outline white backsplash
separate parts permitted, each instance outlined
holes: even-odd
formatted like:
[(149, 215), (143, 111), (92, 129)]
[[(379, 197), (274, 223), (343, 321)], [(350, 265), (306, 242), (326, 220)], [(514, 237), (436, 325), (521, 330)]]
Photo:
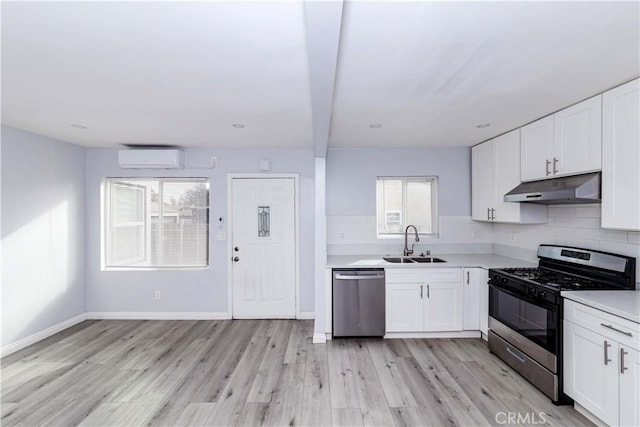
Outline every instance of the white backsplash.
[[(378, 239), (376, 229), (376, 216), (327, 216), (327, 249), (329, 255), (401, 255), (404, 247), (403, 237), (383, 238)], [(473, 222), (469, 216), (440, 216), (439, 237), (422, 237), (419, 243), (414, 248), (416, 254), (430, 250), (433, 254), (456, 253), (492, 253), (493, 248), (492, 224)], [(409, 236), (409, 243), (413, 243), (413, 237)]]
[[(440, 216), (440, 234), (438, 238), (423, 238), (415, 247), (416, 254), (430, 249), (433, 254), (458, 253), (490, 253), (537, 262), (537, 246), (544, 243), (573, 246), (616, 253), (635, 257), (640, 263), (640, 232), (631, 231), (609, 230), (600, 228), (600, 205), (596, 204), (587, 205), (550, 205), (548, 213), (548, 223), (533, 225), (507, 224), (496, 224), (472, 221), (469, 216)], [(327, 249), (329, 255), (401, 255), (404, 243), (402, 237), (383, 239), (376, 238), (376, 216), (327, 216)], [(637, 266), (636, 286), (640, 289), (640, 266)]]
[[(601, 209), (599, 204), (587, 205), (550, 205), (548, 209), (548, 223), (535, 225), (503, 224), (494, 224), (493, 231), (494, 254), (509, 256), (535, 262), (537, 261), (536, 253), (538, 245), (543, 243), (564, 245), (604, 251), (631, 256), (636, 258), (640, 263), (640, 232), (616, 230), (609, 230), (600, 228)], [(640, 283), (640, 268), (636, 270), (636, 282)]]

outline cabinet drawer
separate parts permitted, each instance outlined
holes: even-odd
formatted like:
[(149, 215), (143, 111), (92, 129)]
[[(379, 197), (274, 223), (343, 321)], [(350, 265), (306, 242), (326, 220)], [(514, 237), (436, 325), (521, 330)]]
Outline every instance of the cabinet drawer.
[(385, 268), (386, 283), (423, 283), (425, 280), (425, 270), (418, 268)]
[(431, 283), (462, 283), (462, 269), (438, 268), (434, 268), (427, 271), (425, 281)]
[(581, 326), (636, 350), (640, 350), (640, 324), (619, 317), (585, 305), (570, 300), (564, 299), (564, 319)]

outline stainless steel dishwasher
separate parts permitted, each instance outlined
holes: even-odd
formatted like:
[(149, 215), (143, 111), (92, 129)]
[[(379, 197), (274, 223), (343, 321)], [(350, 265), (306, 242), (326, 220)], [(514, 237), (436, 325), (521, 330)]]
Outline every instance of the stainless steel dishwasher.
[(332, 294), (333, 312), (333, 337), (359, 337), (363, 336), (380, 337), (385, 334), (385, 276), (384, 269), (333, 269)]

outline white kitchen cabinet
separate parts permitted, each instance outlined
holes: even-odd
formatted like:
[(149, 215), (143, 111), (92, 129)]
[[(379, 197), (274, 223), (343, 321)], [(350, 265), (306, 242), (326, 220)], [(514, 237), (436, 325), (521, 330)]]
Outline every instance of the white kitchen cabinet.
[(635, 80), (604, 93), (602, 99), (603, 109), (602, 170), (602, 228), (640, 230), (640, 79)]
[(572, 301), (564, 300), (565, 312), (563, 338), (564, 364), (564, 392), (578, 404), (608, 425), (636, 426), (640, 425), (640, 333), (640, 325), (630, 321)]
[(626, 369), (623, 374), (620, 370), (619, 380), (620, 406), (620, 426), (640, 426), (640, 352), (624, 346), (619, 346), (619, 351), (625, 351), (624, 360), (624, 366)]
[(459, 331), (463, 329), (462, 294), (462, 286), (460, 282), (454, 283), (428, 283), (424, 285), (423, 298), (424, 304), (424, 330), (428, 332), (445, 331)]
[(463, 268), (463, 330), (480, 330), (480, 309), (481, 299), (480, 295), (481, 289), (479, 279), (480, 272), (484, 270), (480, 268)]
[(480, 330), (483, 335), (483, 337), (486, 341), (488, 338), (488, 331), (489, 309), (489, 287), (488, 282), (489, 278), (488, 271), (489, 270), (481, 269), (479, 282), (480, 282)]
[(534, 122), (521, 128), (521, 140), (520, 144), (521, 150), (520, 165), (521, 180), (524, 181), (536, 180), (551, 175), (550, 158), (552, 158), (553, 148), (554, 122), (553, 115), (550, 115)]
[(525, 126), (521, 128), (521, 147), (520, 168), (522, 181), (530, 181), (591, 172), (601, 170), (602, 162), (602, 96), (598, 95)]
[(397, 269), (386, 269), (386, 332), (422, 332), (461, 331), (463, 327), (462, 298), (462, 269), (434, 268), (399, 268)]
[(473, 147), (472, 152), (472, 219), (479, 221), (514, 223), (545, 223), (547, 219), (547, 208), (543, 205), (524, 203), (504, 202), (504, 195), (520, 184), (520, 130), (518, 129)]
[[(571, 322), (565, 321), (563, 339), (565, 364), (564, 377), (564, 392), (597, 417), (611, 425), (618, 417), (618, 377), (614, 360), (615, 354), (611, 341), (607, 341), (600, 335), (577, 325)], [(608, 362), (604, 364), (605, 350), (606, 345)]]
[(386, 290), (386, 328), (387, 332), (416, 332), (424, 330), (424, 303), (421, 297), (421, 293), (423, 284), (415, 283), (388, 283), (387, 279)]
[(565, 109), (554, 114), (554, 153), (552, 161), (554, 176), (562, 176), (601, 170), (602, 134), (602, 96), (598, 95)]

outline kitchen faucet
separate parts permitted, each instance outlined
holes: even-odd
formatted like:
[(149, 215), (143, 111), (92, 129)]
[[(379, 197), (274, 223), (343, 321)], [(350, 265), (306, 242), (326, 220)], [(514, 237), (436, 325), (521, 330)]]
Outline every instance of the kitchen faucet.
[[(408, 225), (405, 230), (404, 237), (404, 250), (403, 255), (405, 256), (412, 255), (414, 251), (413, 250), (415, 243), (419, 242), (419, 237), (417, 229), (414, 225)], [(413, 228), (415, 234), (415, 238), (414, 245), (413, 243), (410, 250), (408, 247), (408, 232), (411, 227)]]

